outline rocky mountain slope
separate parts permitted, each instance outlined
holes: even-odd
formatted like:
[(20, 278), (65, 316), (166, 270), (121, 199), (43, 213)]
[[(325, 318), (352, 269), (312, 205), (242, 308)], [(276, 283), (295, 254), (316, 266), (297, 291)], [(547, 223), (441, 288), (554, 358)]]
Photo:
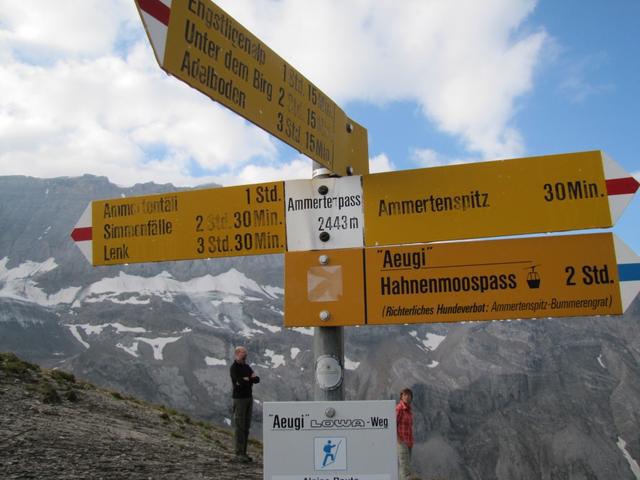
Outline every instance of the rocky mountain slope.
[[(185, 412), (225, 427), (230, 421), (230, 390), (228, 371), (234, 344), (248, 345), (250, 360), (263, 381), (255, 388), (255, 436), (260, 437), (261, 404), (265, 401), (311, 400), (313, 393), (312, 329), (283, 329), (282, 322), (283, 280), (281, 255), (91, 268), (68, 236), (89, 200), (172, 191), (171, 185), (144, 184), (122, 189), (99, 177), (86, 176), (78, 178), (38, 179), (22, 177), (0, 177), (0, 351), (12, 351), (35, 363), (70, 370), (79, 378)], [(415, 392), (416, 449), (413, 463), (423, 479), (499, 479), (640, 479), (640, 302), (638, 298), (624, 317), (607, 317), (356, 328), (345, 328), (346, 399), (394, 399), (401, 388), (409, 385)]]
[(213, 479), (217, 480), (262, 479), (261, 444), (252, 441), (248, 450), (255, 460), (252, 464), (233, 463), (231, 431), (204, 422), (196, 421), (169, 408), (152, 405), (114, 391), (108, 391), (84, 382), (77, 381), (73, 375), (59, 370), (42, 370), (38, 366), (22, 361), (12, 354), (0, 354), (0, 401), (3, 407), (0, 411), (0, 477), (4, 479), (90, 479)]

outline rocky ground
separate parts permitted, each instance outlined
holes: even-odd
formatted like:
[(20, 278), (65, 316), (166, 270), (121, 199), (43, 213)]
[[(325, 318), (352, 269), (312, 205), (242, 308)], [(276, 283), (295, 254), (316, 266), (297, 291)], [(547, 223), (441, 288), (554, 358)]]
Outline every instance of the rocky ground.
[(255, 460), (252, 464), (233, 463), (231, 431), (195, 420), (174, 410), (150, 404), (76, 380), (73, 375), (57, 370), (46, 370), (20, 360), (12, 354), (0, 354), (0, 478), (5, 479), (202, 479), (230, 480), (243, 479), (262, 479), (262, 445), (252, 439), (248, 454)]

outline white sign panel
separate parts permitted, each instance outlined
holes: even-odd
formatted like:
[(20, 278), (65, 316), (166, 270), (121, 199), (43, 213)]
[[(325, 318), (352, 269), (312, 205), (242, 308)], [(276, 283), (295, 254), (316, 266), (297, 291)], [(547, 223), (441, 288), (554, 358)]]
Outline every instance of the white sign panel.
[(387, 401), (265, 402), (263, 408), (264, 480), (397, 480), (397, 467), (395, 401)]
[(294, 180), (285, 182), (287, 243), (288, 251), (301, 251), (363, 247), (363, 193), (361, 176), (351, 176), (349, 177), (316, 179), (312, 180)]

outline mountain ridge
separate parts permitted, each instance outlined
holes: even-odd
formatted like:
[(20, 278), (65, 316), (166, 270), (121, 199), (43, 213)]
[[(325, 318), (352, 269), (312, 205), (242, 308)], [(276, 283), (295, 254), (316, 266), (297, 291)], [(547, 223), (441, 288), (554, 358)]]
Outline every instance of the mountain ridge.
[[(255, 389), (253, 434), (261, 438), (261, 402), (311, 400), (313, 395), (313, 330), (283, 328), (283, 255), (99, 267), (91, 267), (68, 236), (89, 201), (133, 193), (100, 179), (86, 177), (42, 180), (0, 177), (0, 351), (12, 351), (44, 366), (68, 370), (81, 379), (156, 403), (166, 405), (223, 427), (230, 423), (230, 385), (228, 371), (235, 345), (242, 344), (249, 348), (249, 361), (263, 380)], [(414, 466), (423, 478), (459, 480), (556, 479), (580, 480), (596, 478), (638, 480), (628, 459), (640, 460), (640, 301), (638, 297), (624, 316), (345, 328), (345, 399), (395, 399), (400, 389), (409, 385), (414, 391), (416, 438)], [(160, 193), (161, 186), (143, 184), (138, 193)], [(208, 287), (192, 288), (201, 281)], [(216, 284), (212, 279), (227, 278)]]

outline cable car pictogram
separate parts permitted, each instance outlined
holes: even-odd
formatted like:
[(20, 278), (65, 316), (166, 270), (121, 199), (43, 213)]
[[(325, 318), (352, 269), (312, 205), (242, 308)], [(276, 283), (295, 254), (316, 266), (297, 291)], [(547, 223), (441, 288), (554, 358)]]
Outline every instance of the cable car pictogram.
[(536, 289), (540, 287), (540, 284), (541, 280), (539, 274), (539, 273), (534, 269), (540, 265), (534, 265), (530, 267), (527, 267), (531, 269), (531, 270), (527, 275), (527, 283), (530, 289)]

